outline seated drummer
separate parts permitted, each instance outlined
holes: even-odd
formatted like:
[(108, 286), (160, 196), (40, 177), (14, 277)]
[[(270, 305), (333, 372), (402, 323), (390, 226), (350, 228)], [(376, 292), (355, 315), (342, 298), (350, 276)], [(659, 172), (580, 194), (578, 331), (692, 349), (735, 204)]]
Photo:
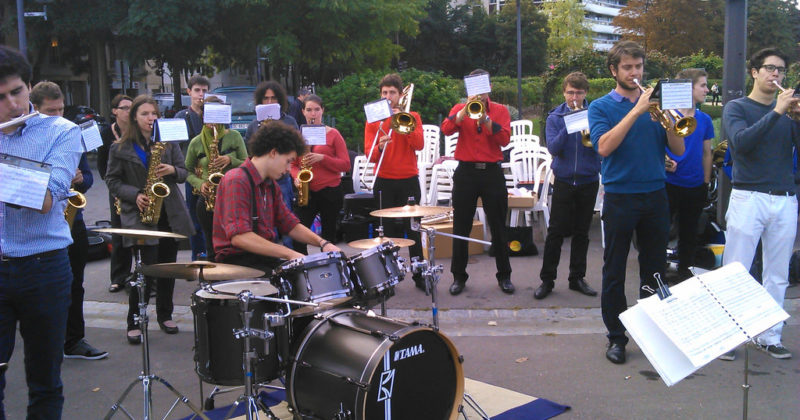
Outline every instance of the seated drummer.
[(250, 156), (239, 168), (227, 172), (219, 185), (213, 223), (213, 244), (217, 262), (251, 267), (264, 271), (268, 275), (285, 260), (300, 258), (304, 255), (275, 242), (279, 232), (298, 242), (320, 247), (322, 252), (341, 251), (335, 245), (321, 238), (299, 222), (298, 218), (289, 210), (282, 198), (281, 190), (275, 182), (288, 172), (293, 161), (305, 152), (305, 143), (297, 130), (279, 121), (271, 121), (260, 128), (249, 139), (247, 144)]

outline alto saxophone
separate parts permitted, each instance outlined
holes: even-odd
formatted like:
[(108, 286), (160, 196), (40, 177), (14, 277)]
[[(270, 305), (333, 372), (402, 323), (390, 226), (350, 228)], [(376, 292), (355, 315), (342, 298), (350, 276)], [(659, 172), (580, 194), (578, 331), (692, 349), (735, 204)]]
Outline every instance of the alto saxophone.
[[(298, 190), (297, 205), (301, 207), (307, 206), (309, 201), (309, 185), (313, 177), (312, 167), (307, 165), (305, 159), (301, 157), (301, 169), (298, 173), (297, 176), (300, 186)], [(310, 124), (314, 124), (314, 119), (309, 120)]]
[(75, 195), (71, 196), (67, 199), (67, 204), (64, 211), (64, 215), (67, 222), (71, 230), (76, 215), (78, 211), (86, 206), (87, 202), (85, 195), (73, 189), (69, 189), (71, 193), (75, 193)]
[(159, 220), (162, 206), (164, 198), (170, 194), (170, 190), (166, 183), (163, 182), (161, 178), (156, 175), (157, 168), (161, 164), (162, 156), (165, 146), (160, 142), (155, 142), (151, 148), (151, 153), (146, 184), (144, 191), (148, 199), (148, 205), (140, 214), (140, 219), (143, 224), (148, 225), (157, 225)]
[(208, 169), (209, 174), (207, 179), (210, 185), (209, 191), (206, 197), (206, 211), (213, 212), (215, 208), (216, 192), (218, 186), (222, 179), (224, 174), (221, 172), (222, 168), (216, 168), (218, 171), (211, 173), (211, 165), (219, 156), (219, 139), (217, 135), (216, 125), (213, 129), (213, 141), (209, 144)]

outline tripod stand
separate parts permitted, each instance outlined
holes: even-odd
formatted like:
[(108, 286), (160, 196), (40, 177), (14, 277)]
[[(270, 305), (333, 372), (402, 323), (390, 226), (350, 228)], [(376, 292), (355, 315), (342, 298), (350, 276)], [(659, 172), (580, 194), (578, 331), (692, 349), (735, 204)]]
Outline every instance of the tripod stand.
[(139, 239), (135, 248), (135, 279), (131, 285), (136, 287), (139, 294), (138, 313), (135, 318), (138, 322), (142, 332), (142, 370), (138, 377), (132, 381), (106, 414), (105, 419), (109, 419), (120, 409), (128, 418), (133, 419), (132, 415), (126, 410), (122, 403), (136, 384), (141, 384), (143, 389), (143, 420), (149, 420), (152, 416), (152, 381), (162, 384), (177, 397), (164, 417), (165, 419), (174, 409), (178, 403), (183, 403), (196, 415), (205, 420), (210, 420), (182, 394), (175, 389), (171, 384), (162, 378), (150, 372), (147, 304), (149, 296), (145, 295), (145, 276), (141, 271), (142, 267), (141, 248), (144, 243), (144, 239)]

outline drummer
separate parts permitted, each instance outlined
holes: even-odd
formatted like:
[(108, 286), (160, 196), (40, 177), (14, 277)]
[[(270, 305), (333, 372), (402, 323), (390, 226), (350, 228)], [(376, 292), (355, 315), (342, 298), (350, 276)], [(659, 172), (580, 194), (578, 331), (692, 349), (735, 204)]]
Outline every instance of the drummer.
[(285, 260), (301, 259), (304, 255), (276, 242), (278, 234), (287, 235), (297, 242), (319, 247), (322, 252), (341, 251), (335, 245), (321, 238), (299, 222), (283, 201), (281, 191), (276, 183), (290, 168), (291, 163), (305, 151), (305, 143), (297, 130), (277, 121), (265, 123), (248, 141), (249, 158), (237, 169), (228, 171), (218, 187), (216, 206), (213, 223), (213, 243), (217, 262), (246, 266), (265, 271), (268, 275)]

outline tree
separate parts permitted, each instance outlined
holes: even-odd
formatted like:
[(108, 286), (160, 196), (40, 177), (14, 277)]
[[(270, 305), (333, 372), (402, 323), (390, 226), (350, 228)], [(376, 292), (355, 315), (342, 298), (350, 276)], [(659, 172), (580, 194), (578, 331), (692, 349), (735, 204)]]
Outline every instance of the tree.
[(564, 55), (573, 55), (579, 52), (592, 49), (591, 31), (584, 23), (584, 7), (578, 0), (562, 0), (560, 1), (550, 1), (543, 3), (542, 9), (547, 18), (547, 26), (549, 30), (549, 35), (547, 41), (547, 49), (551, 59)]
[(747, 50), (749, 55), (765, 47), (775, 47), (789, 56), (789, 61), (795, 61), (798, 56), (798, 39), (800, 39), (800, 12), (797, 8), (797, 3), (793, 0), (749, 0), (748, 5)]
[[(521, 0), (520, 11), (522, 27), (522, 64), (523, 76), (528, 76), (538, 74), (547, 68), (546, 57), (548, 33), (547, 18), (531, 0), (525, 1)], [(497, 23), (495, 33), (497, 39), (496, 62), (492, 72), (501, 75), (516, 76), (517, 62), (516, 46), (517, 42), (516, 27), (517, 16), (515, 8), (510, 3), (504, 7), (495, 16)]]

